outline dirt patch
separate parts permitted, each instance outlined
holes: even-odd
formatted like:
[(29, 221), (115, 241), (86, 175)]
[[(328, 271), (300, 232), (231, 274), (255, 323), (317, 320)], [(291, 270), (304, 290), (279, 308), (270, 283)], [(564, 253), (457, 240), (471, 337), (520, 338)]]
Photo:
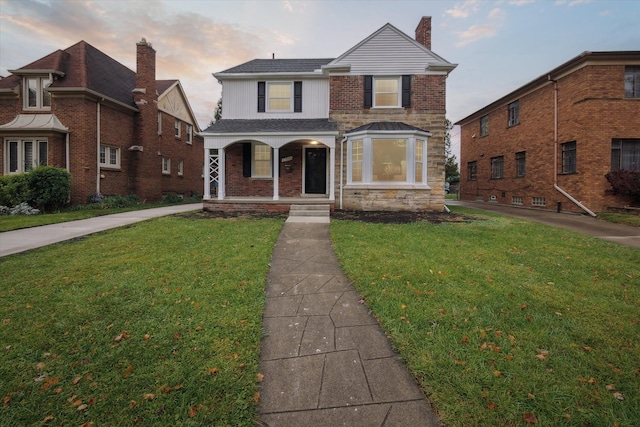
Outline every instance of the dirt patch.
[[(342, 210), (334, 210), (331, 214), (332, 219), (357, 221), (373, 223), (393, 223), (398, 224), (420, 222), (426, 222), (435, 224), (469, 222), (478, 219), (471, 216), (452, 213), (429, 211), (364, 211)], [(203, 211), (180, 214), (182, 217), (195, 219), (218, 218), (276, 218), (287, 219), (288, 213), (263, 211), (238, 211), (234, 212), (222, 211)]]

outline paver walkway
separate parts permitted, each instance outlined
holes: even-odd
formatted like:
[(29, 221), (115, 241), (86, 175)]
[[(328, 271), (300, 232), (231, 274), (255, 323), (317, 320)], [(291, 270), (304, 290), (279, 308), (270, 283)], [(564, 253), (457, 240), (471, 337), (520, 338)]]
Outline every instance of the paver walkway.
[(279, 235), (272, 257), (271, 269), (268, 276), (264, 317), (264, 333), (261, 351), (260, 372), (264, 374), (259, 407), (261, 426), (281, 426), (436, 426), (440, 425), (423, 393), (393, 350), (388, 340), (339, 267), (330, 240), (328, 223), (287, 222)]

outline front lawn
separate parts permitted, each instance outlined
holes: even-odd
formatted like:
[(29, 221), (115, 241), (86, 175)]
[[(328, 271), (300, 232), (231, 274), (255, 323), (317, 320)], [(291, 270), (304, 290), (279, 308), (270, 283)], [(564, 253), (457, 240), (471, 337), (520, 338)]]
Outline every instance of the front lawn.
[(67, 243), (0, 258), (0, 395), (3, 399), (0, 409), (0, 424), (4, 426), (55, 425), (156, 425), (218, 425), (253, 426), (256, 418), (257, 379), (265, 280), (271, 253), (283, 220), (199, 219), (163, 217)]
[(331, 224), (332, 239), (343, 268), (355, 285), (432, 401), (443, 422), (450, 426), (499, 425), (545, 425), (640, 426), (640, 250), (623, 246), (536, 223), (454, 207), (454, 211), (474, 214), (484, 219), (467, 223), (418, 223), (395, 225), (333, 220)]

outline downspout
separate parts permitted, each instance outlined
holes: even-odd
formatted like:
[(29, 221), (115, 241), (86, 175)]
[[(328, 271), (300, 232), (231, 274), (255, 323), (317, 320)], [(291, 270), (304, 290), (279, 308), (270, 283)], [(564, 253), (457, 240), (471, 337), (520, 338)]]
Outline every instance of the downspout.
[(99, 100), (97, 103), (97, 141), (96, 174), (96, 195), (100, 195), (100, 182), (101, 178), (100, 169), (100, 150), (101, 136), (100, 127), (101, 105)]
[(558, 151), (559, 147), (558, 134), (558, 89), (557, 80), (552, 79), (550, 74), (547, 79), (554, 84), (554, 182), (553, 187), (567, 198), (586, 212), (592, 217), (596, 217), (597, 215), (568, 193), (558, 186)]
[(66, 169), (70, 174), (70, 147), (69, 132), (67, 131), (65, 139), (65, 153)]
[(343, 146), (344, 142), (348, 138), (344, 137), (341, 141), (340, 160), (340, 174), (339, 195), (340, 204), (339, 202), (339, 208), (342, 209), (343, 199), (343, 154), (344, 156)]

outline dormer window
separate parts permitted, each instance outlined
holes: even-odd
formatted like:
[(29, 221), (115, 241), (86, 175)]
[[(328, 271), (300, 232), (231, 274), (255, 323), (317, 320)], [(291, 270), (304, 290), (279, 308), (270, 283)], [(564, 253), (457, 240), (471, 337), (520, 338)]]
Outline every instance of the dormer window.
[(24, 109), (50, 109), (51, 105), (51, 96), (47, 89), (52, 82), (51, 78), (49, 76), (45, 77), (24, 77)]

